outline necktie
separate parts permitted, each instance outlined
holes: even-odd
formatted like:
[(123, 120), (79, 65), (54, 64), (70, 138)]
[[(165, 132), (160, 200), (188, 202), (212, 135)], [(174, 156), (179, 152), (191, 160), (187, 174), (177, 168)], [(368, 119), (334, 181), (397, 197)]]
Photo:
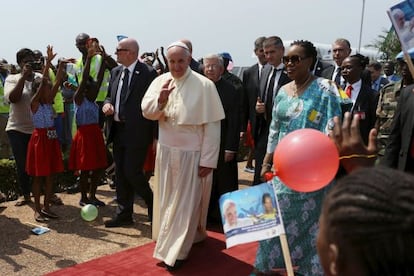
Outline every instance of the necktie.
[(265, 117), (266, 121), (268, 121), (268, 118), (271, 118), (271, 115), (273, 103), (273, 93), (275, 82), (275, 78), (278, 70), (274, 68), (273, 67), (272, 73), (266, 92), (264, 101), (265, 103), (265, 110), (266, 108)]
[(339, 67), (337, 67), (336, 72), (335, 81), (340, 87), (341, 83), (341, 68)]
[(119, 117), (121, 121), (123, 121), (125, 120), (124, 107), (126, 97), (129, 87), (129, 72), (128, 68), (125, 68), (124, 71), (123, 81), (121, 89), (120, 99), (119, 108)]
[(272, 99), (273, 95), (273, 91), (275, 82), (275, 79), (277, 71), (274, 67), (272, 70), (272, 74), (266, 90), (263, 101), (267, 103), (270, 100), (268, 99)]
[(345, 92), (346, 92), (347, 95), (349, 99), (351, 99), (352, 93), (352, 88), (353, 90), (352, 85), (348, 85)]
[(414, 159), (414, 137), (413, 137), (411, 142), (410, 151), (411, 158)]

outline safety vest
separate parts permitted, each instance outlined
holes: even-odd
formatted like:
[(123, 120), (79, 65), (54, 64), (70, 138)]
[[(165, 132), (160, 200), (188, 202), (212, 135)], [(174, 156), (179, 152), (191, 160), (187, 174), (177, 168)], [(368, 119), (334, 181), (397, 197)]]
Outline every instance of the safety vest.
[[(53, 103), (53, 107), (56, 113), (63, 113), (64, 111), (63, 97), (60, 89), (59, 89), (56, 94)], [(49, 78), (51, 81), (51, 82), (53, 86), (56, 82), (56, 77), (54, 72), (50, 67), (48, 71)]]
[[(101, 85), (97, 96), (96, 101), (104, 101), (107, 95), (108, 88), (109, 84), (110, 72), (106, 68), (104, 75), (103, 80)], [(89, 74), (93, 79), (93, 80), (97, 81), (97, 77), (100, 67), (102, 63), (102, 56), (100, 55), (96, 55), (91, 58), (90, 74)], [(82, 58), (80, 58), (76, 61), (75, 65), (76, 75), (78, 84), (78, 86), (81, 81), (84, 68), (84, 66)]]
[(9, 104), (4, 97), (4, 87), (3, 82), (4, 81), (0, 80), (0, 113), (9, 113)]

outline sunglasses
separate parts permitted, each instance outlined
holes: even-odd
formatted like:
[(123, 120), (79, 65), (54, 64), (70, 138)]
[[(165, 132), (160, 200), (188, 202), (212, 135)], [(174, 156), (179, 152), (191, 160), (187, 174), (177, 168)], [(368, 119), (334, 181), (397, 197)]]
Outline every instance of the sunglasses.
[(117, 53), (125, 51), (129, 51), (129, 49), (119, 48), (118, 47), (115, 51), (115, 53)]
[(297, 64), (301, 62), (301, 61), (306, 59), (310, 57), (301, 57), (297, 55), (293, 55), (291, 56), (284, 56), (282, 57), (282, 61), (285, 65), (289, 63), (289, 62), (293, 64)]

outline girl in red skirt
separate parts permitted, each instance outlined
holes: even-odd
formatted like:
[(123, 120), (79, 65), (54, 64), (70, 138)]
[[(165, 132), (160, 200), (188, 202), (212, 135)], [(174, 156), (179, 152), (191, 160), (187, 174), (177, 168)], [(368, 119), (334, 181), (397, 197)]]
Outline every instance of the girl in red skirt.
[(95, 102), (103, 78), (105, 67), (103, 61), (97, 76), (97, 82), (90, 77), (90, 72), (91, 60), (97, 53), (98, 45), (91, 45), (88, 50), (88, 53), (82, 77), (80, 84), (74, 96), (74, 101), (76, 106), (75, 115), (77, 127), (77, 131), (73, 139), (70, 152), (69, 165), (70, 170), (80, 171), (80, 184), (81, 198), (79, 203), (82, 207), (87, 204), (93, 204), (96, 206), (105, 206), (105, 203), (96, 198), (97, 183), (99, 182), (107, 165), (107, 159), (105, 146), (102, 132), (99, 125), (99, 111), (98, 106)]
[[(48, 73), (51, 62), (56, 55), (53, 51), (53, 47), (47, 46), (47, 57), (46, 64), (43, 71), (43, 77), (34, 80), (32, 90), (34, 94), (31, 100), (31, 110), (33, 115), (32, 119), (35, 127), (29, 142), (26, 163), (26, 170), (29, 175), (33, 177), (33, 184), (32, 188), (35, 201), (35, 221), (42, 222), (48, 221), (48, 218), (57, 218), (58, 216), (50, 210), (50, 200), (53, 194), (53, 184), (52, 175), (63, 171), (63, 166), (62, 155), (56, 132), (54, 125), (54, 111), (52, 105), (55, 96), (63, 76), (63, 65), (59, 66), (55, 84), (52, 88)], [(42, 209), (40, 203), (41, 187), (43, 181), (45, 183), (44, 198), (44, 205)]]

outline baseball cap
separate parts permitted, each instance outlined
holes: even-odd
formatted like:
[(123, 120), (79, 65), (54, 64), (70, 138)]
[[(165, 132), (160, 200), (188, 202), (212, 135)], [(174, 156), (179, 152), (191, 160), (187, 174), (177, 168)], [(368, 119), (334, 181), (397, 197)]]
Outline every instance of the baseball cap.
[(219, 54), (223, 59), (229, 59), (227, 60), (232, 61), (232, 59), (231, 55), (227, 52), (223, 52)]
[[(401, 51), (401, 52), (397, 54), (396, 59), (397, 60), (403, 60), (404, 58), (404, 52)], [(414, 48), (412, 48), (408, 50), (408, 53), (411, 59), (414, 60)]]

